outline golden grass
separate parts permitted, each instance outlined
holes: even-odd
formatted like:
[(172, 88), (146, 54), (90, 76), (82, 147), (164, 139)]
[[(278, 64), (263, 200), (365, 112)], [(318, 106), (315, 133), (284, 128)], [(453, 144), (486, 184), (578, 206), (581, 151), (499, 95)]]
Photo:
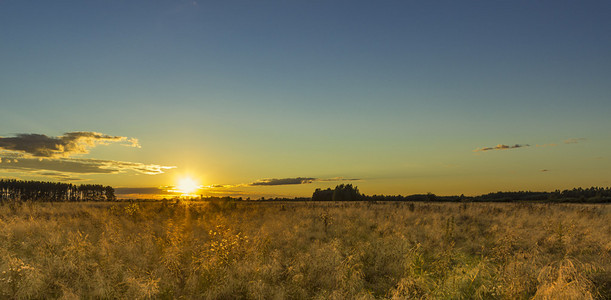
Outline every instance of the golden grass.
[(19, 299), (57, 298), (64, 299), (98, 298), (103, 299), (482, 299), (610, 299), (611, 292), (611, 206), (570, 204), (424, 203), (241, 203), (225, 202), (203, 203), (33, 203), (14, 206), (0, 206), (0, 298)]

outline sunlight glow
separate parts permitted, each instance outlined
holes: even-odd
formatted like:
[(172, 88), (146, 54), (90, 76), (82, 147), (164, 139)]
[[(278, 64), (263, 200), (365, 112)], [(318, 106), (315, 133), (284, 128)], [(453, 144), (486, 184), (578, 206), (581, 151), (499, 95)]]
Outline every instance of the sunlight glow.
[(193, 196), (197, 194), (195, 193), (203, 187), (197, 183), (193, 178), (189, 177), (185, 177), (180, 179), (179, 179), (178, 183), (176, 187), (176, 191), (180, 193), (184, 196)]

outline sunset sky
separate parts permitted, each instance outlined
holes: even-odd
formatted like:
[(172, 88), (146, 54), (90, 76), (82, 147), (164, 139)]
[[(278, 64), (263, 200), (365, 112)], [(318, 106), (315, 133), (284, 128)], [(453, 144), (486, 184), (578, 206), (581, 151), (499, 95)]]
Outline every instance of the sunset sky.
[(254, 197), (311, 196), (314, 190), (351, 182), (366, 194), (473, 194), (519, 190), (545, 191), (583, 186), (611, 186), (611, 1), (162, 1), (40, 1), (0, 0), (0, 178), (104, 184), (114, 186), (123, 197), (157, 197), (187, 177), (204, 187), (198, 194)]

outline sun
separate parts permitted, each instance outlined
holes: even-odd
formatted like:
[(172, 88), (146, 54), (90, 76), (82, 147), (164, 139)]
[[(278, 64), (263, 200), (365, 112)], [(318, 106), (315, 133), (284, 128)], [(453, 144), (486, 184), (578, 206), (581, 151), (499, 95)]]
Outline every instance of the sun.
[(202, 186), (197, 183), (193, 178), (189, 177), (184, 177), (180, 179), (179, 179), (176, 187), (176, 191), (180, 193), (184, 196), (191, 195), (195, 195), (198, 190), (202, 188)]

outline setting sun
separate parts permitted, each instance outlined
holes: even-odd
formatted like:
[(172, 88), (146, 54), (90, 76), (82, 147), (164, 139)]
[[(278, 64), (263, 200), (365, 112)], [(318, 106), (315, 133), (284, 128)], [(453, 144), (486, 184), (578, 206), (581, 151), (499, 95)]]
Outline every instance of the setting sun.
[(178, 183), (176, 187), (176, 191), (184, 195), (192, 195), (196, 193), (202, 186), (197, 183), (193, 178), (189, 177), (186, 177), (179, 179)]

